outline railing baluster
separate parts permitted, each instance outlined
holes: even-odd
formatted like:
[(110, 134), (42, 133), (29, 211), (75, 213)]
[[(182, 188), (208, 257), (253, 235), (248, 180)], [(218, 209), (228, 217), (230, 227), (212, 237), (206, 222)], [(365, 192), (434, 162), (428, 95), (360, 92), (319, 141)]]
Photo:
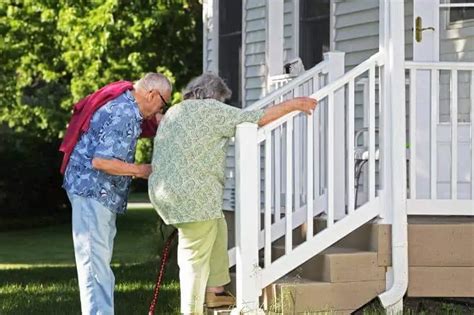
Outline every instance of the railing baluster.
[(293, 221), (292, 196), (293, 188), (292, 190), (293, 163), (292, 159), (293, 151), (293, 119), (291, 119), (287, 122), (286, 131), (286, 183), (285, 214), (286, 222), (285, 245), (285, 253), (288, 254), (292, 251), (292, 243), (293, 245), (292, 237)]
[(471, 106), (470, 110), (471, 118), (470, 116), (471, 134), (471, 199), (474, 200), (474, 70), (471, 70), (470, 95), (470, 100)]
[(334, 185), (334, 172), (335, 174), (334, 165), (335, 167), (334, 160), (334, 91), (330, 91), (328, 96), (327, 113), (327, 146), (328, 150), (327, 155), (327, 161), (328, 173), (327, 180), (328, 198), (327, 221), (327, 227), (333, 226), (334, 222), (334, 200), (335, 196)]
[(277, 127), (274, 134), (275, 142), (275, 150), (274, 154), (275, 158), (274, 173), (275, 171), (274, 182), (274, 193), (275, 197), (274, 202), (274, 222), (279, 222), (281, 215), (280, 216), (281, 204), (281, 127)]
[(417, 76), (417, 69), (410, 69), (410, 102), (409, 100), (410, 108), (410, 113), (409, 111), (410, 119), (410, 123), (409, 127), (410, 133), (410, 161), (409, 159), (410, 167), (410, 179), (409, 183), (410, 189), (410, 199), (416, 199), (416, 143), (416, 122), (417, 96), (416, 92)]
[[(293, 148), (294, 156), (294, 203), (295, 211), (299, 210), (301, 206), (300, 199), (300, 194), (301, 190), (300, 190), (301, 160), (301, 151), (300, 153), (301, 145), (300, 147), (301, 139), (301, 115), (297, 115), (294, 119), (294, 150)], [(295, 88), (294, 93), (294, 97), (300, 96), (298, 89), (299, 88)]]
[(431, 157), (431, 199), (437, 199), (437, 136), (438, 114), (439, 92), (438, 86), (439, 80), (439, 73), (437, 69), (432, 69), (431, 72), (431, 153), (430, 151)]
[(457, 179), (458, 147), (458, 90), (458, 74), (457, 70), (452, 70), (451, 73), (451, 129), (452, 127), (451, 142), (452, 163), (451, 170), (451, 199), (457, 199)]
[(313, 235), (313, 222), (314, 218), (313, 213), (314, 202), (313, 193), (313, 157), (313, 135), (314, 121), (312, 116), (307, 116), (307, 128), (306, 132), (307, 136), (307, 170), (306, 174), (307, 178), (307, 219), (308, 223), (307, 228), (307, 235), (306, 240), (312, 239)]
[(268, 131), (266, 134), (265, 145), (265, 204), (264, 221), (265, 237), (264, 260), (264, 266), (269, 267), (271, 263), (271, 242), (272, 244), (271, 235), (271, 217), (272, 211), (271, 207), (272, 178), (272, 155), (271, 157), (272, 149), (272, 132)]
[(354, 79), (349, 81), (348, 92), (348, 111), (347, 115), (348, 119), (347, 126), (347, 134), (348, 154), (347, 158), (348, 180), (347, 179), (348, 186), (347, 191), (348, 201), (348, 213), (350, 214), (354, 212), (355, 206), (354, 201), (355, 203), (355, 183), (354, 185), (355, 178), (354, 163), (355, 165), (354, 156), (355, 152), (354, 151), (355, 144), (354, 143), (354, 125), (355, 113), (354, 115), (355, 107), (355, 84)]
[(369, 163), (369, 201), (372, 201), (375, 197), (376, 182), (375, 181), (375, 65), (372, 65), (369, 70)]
[(321, 127), (320, 121), (321, 111), (320, 104), (318, 104), (314, 112), (314, 118), (313, 116), (314, 124), (314, 139), (313, 137), (314, 145), (313, 155), (314, 165), (314, 170), (313, 168), (314, 176), (314, 192), (315, 200), (318, 200), (320, 196), (320, 178), (321, 149), (320, 143)]

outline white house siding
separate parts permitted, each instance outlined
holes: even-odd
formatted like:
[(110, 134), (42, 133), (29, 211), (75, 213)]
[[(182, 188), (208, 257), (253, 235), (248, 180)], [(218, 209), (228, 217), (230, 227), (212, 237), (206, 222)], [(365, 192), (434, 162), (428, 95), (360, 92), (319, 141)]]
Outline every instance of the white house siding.
[(295, 47), (297, 42), (295, 37), (297, 36), (295, 30), (295, 12), (295, 2), (299, 0), (284, 0), (284, 36), (283, 59), (284, 61), (288, 61), (296, 57), (297, 48)]
[(243, 107), (247, 106), (260, 99), (265, 94), (266, 82), (266, 75), (267, 71), (266, 66), (266, 28), (267, 22), (266, 17), (267, 9), (265, 0), (244, 0), (244, 9), (243, 16), (244, 16), (243, 49), (244, 53), (243, 60), (244, 67), (243, 72), (244, 96)]
[[(266, 63), (266, 39), (267, 13), (266, 0), (243, 0), (243, 30), (242, 39), (243, 43), (242, 47), (243, 53), (243, 108), (250, 105), (265, 95), (266, 87), (266, 76), (267, 72)], [(224, 196), (224, 210), (235, 210), (235, 150), (234, 143), (230, 142), (226, 160), (226, 174)]]
[(218, 44), (217, 40), (218, 36), (218, 21), (216, 16), (218, 11), (218, 0), (203, 0), (203, 72), (211, 71), (217, 73), (218, 71)]
[(346, 53), (346, 70), (350, 69), (362, 62), (378, 51), (379, 43), (379, 0), (373, 0), (355, 1), (353, 0), (336, 0), (334, 3), (334, 46), (336, 51), (342, 51)]

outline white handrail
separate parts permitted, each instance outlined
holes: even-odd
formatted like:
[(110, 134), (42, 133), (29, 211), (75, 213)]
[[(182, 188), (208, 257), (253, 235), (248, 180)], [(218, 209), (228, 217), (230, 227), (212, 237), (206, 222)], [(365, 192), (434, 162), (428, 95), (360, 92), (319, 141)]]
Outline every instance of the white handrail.
[(322, 73), (326, 71), (329, 64), (331, 64), (326, 60), (321, 62), (301, 75), (290, 81), (290, 82), (279, 89), (272, 92), (260, 100), (245, 108), (244, 110), (254, 110), (263, 108), (267, 106), (272, 102), (276, 100), (280, 97), (284, 95), (308, 80), (314, 77), (314, 75), (318, 73)]
[[(252, 221), (253, 229), (257, 223), (257, 231), (252, 231), (253, 239), (252, 249), (239, 250), (239, 246), (246, 246), (245, 242), (239, 242), (234, 251), (237, 259), (237, 268), (252, 270), (251, 275), (237, 281), (241, 288), (252, 285), (254, 289), (260, 290), (297, 266), (375, 217), (381, 212), (383, 194), (377, 196), (375, 185), (375, 89), (382, 86), (383, 82), (376, 85), (376, 68), (383, 65), (382, 53), (378, 53), (325, 87), (313, 92), (310, 86), (314, 73), (308, 73), (295, 79), (260, 101), (255, 107), (272, 104), (288, 93), (296, 95), (308, 95), (321, 101), (313, 116), (306, 117), (296, 112), (291, 113), (266, 126), (255, 130), (244, 139), (236, 137), (241, 149), (249, 148), (248, 152), (239, 151), (238, 160), (248, 159), (252, 160), (252, 167), (238, 162), (237, 173), (241, 184), (246, 183), (254, 187), (255, 193), (246, 196), (238, 189), (237, 228), (240, 241), (243, 231), (248, 231), (247, 222)], [(337, 124), (335, 117), (336, 109), (340, 109), (345, 99), (336, 98), (347, 86), (352, 95), (348, 95), (350, 104), (355, 107), (355, 84), (364, 76), (368, 76), (368, 86), (371, 90), (370, 101), (369, 140), (370, 147), (369, 158), (371, 174), (369, 184), (370, 198), (366, 203), (339, 218), (335, 216), (335, 199), (340, 193), (335, 182), (335, 131)], [(306, 224), (306, 239), (294, 249), (291, 235), (294, 229), (304, 223)], [(273, 242), (283, 236), (285, 240), (285, 251), (282, 257), (275, 260), (272, 252)], [(326, 229), (322, 232), (317, 229), (313, 230), (314, 216), (326, 213)], [(243, 206), (260, 209), (260, 187), (264, 187), (264, 213), (248, 211)], [(261, 158), (259, 152), (262, 148), (264, 144), (264, 178), (260, 178), (262, 173), (258, 164)], [(263, 248), (263, 265), (254, 263), (260, 248)], [(252, 304), (257, 302), (254, 290), (250, 296), (241, 292)], [(327, 174), (321, 186), (323, 174), (317, 170), (322, 167), (327, 168)], [(354, 137), (354, 124), (349, 124), (348, 137)], [(250, 171), (256, 182), (251, 184), (246, 176)], [(354, 194), (350, 193), (346, 203), (354, 204)], [(243, 297), (237, 294), (238, 305), (243, 303)], [(248, 260), (243, 256), (239, 252), (250, 253)], [(349, 161), (349, 166), (354, 166), (354, 161)], [(284, 205), (285, 209), (274, 209)], [(283, 195), (286, 201), (279, 200)], [(319, 155), (323, 150), (328, 150), (323, 154)], [(261, 227), (258, 221), (263, 220)]]
[[(364, 62), (360, 64), (337, 80), (338, 81), (333, 82), (313, 93), (310, 97), (319, 100), (323, 99), (350, 82), (352, 80), (369, 70), (371, 65), (383, 66), (383, 56), (380, 52), (375, 54)], [(287, 122), (291, 119), (302, 112), (299, 111), (295, 111), (284, 116), (260, 128), (258, 134), (258, 142), (262, 142), (264, 139), (264, 133), (273, 130), (277, 127)], [(295, 87), (292, 85), (296, 82), (293, 81), (281, 89), (285, 89), (287, 93), (291, 90), (290, 86)], [(275, 92), (281, 92), (279, 90)]]

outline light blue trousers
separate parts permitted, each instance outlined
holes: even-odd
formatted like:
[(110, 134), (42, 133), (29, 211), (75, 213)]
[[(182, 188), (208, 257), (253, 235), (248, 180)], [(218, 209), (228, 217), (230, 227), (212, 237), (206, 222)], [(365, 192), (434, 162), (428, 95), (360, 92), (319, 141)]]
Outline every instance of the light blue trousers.
[(68, 194), (73, 209), (72, 220), (72, 230), (76, 265), (80, 292), (81, 308), (83, 315), (105, 315), (114, 314), (114, 294), (115, 278), (111, 269), (110, 265), (113, 249), (113, 243), (116, 232), (116, 214), (111, 211), (98, 202), (91, 198), (87, 198), (72, 194)]

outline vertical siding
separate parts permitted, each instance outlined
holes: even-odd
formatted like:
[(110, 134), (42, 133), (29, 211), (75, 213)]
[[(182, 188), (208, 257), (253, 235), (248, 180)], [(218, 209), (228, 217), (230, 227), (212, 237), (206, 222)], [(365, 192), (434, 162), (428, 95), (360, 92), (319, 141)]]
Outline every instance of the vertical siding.
[(247, 106), (260, 99), (265, 94), (266, 84), (266, 27), (267, 23), (266, 16), (267, 9), (265, 0), (246, 0), (244, 3), (244, 39), (243, 50), (244, 72), (243, 76), (244, 94), (243, 107)]

